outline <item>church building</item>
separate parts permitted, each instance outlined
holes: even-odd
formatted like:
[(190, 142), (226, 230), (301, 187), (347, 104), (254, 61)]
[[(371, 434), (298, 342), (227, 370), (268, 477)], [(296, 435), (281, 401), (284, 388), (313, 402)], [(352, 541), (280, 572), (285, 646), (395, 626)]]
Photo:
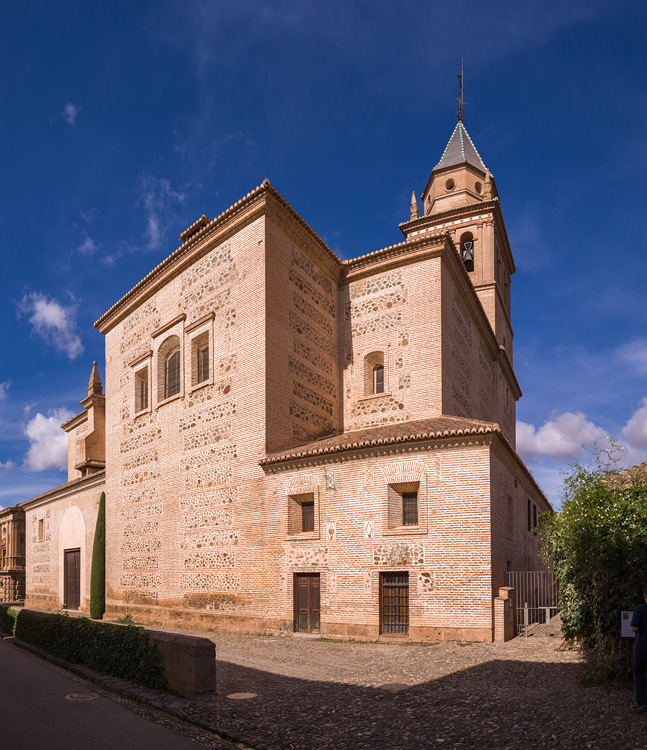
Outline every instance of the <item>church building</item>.
[(267, 180), (213, 220), (203, 215), (179, 236), (182, 244), (110, 308), (94, 325), (105, 335), (105, 391), (95, 362), (81, 412), (63, 425), (69, 440), (68, 483), (26, 503), (26, 606), (88, 610), (90, 565), (99, 497), (106, 494), (106, 619), (130, 613), (137, 622), (266, 633), (313, 632), (328, 636), (486, 641), (508, 637), (505, 572), (539, 569), (536, 522), (551, 507), (515, 450), (515, 406), (522, 393), (514, 373), (510, 281), (515, 268), (495, 183), (460, 119), (419, 200), (412, 195), (410, 218), (400, 225), (402, 242), (350, 260), (341, 260)]

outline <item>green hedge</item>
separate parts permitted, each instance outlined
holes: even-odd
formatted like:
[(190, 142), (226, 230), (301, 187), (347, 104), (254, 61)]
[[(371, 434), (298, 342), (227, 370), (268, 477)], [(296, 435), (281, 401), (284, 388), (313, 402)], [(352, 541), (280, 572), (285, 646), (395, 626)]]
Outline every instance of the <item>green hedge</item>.
[(52, 655), (70, 663), (84, 665), (102, 674), (115, 676), (156, 689), (169, 689), (158, 647), (149, 641), (146, 631), (141, 627), (116, 625), (92, 621), (86, 618), (72, 618), (66, 615), (37, 613), (27, 610), (20, 610), (16, 621), (15, 636), (20, 639), (39, 648)]
[(6, 635), (14, 635), (17, 614), (19, 613), (14, 609), (6, 605), (0, 605), (0, 631)]

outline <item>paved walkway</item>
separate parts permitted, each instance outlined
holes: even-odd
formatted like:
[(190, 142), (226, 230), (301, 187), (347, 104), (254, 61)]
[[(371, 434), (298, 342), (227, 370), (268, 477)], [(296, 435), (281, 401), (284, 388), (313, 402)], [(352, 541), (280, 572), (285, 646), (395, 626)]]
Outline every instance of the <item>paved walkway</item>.
[(388, 750), (440, 748), (502, 748), (647, 749), (647, 715), (632, 715), (633, 694), (630, 689), (583, 688), (577, 681), (585, 659), (581, 653), (556, 650), (561, 640), (555, 628), (542, 628), (527, 638), (520, 637), (506, 644), (397, 644), (325, 641), (290, 637), (260, 637), (207, 633), (217, 644), (218, 693), (189, 700), (150, 691), (109, 677), (104, 681), (127, 694), (219, 732), (220, 736), (206, 732), (194, 737), (204, 746), (224, 748), (233, 740), (237, 746), (276, 750)]
[(184, 734), (175, 733), (168, 728), (149, 721), (119, 704), (82, 684), (25, 651), (14, 646), (9, 639), (0, 639), (0, 743), (3, 748), (19, 748), (23, 750), (88, 750), (149, 750), (152, 746), (157, 750), (195, 750), (198, 746)]

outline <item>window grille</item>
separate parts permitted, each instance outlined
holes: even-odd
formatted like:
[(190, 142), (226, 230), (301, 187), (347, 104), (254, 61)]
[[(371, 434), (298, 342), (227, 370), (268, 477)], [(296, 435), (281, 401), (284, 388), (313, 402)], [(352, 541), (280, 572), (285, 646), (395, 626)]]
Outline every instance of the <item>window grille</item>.
[(148, 372), (146, 368), (137, 373), (136, 374), (136, 406), (135, 411), (138, 412), (142, 411), (148, 408)]
[(374, 368), (373, 373), (373, 390), (375, 394), (384, 393), (384, 367), (381, 365), (379, 365)]
[(301, 504), (302, 526), (302, 532), (313, 532), (315, 527), (314, 524), (314, 501), (310, 502), (305, 502)]
[(180, 349), (178, 347), (167, 354), (165, 361), (165, 398), (169, 398), (180, 393)]
[(411, 525), (418, 525), (418, 496), (417, 492), (404, 492), (402, 495), (402, 523), (404, 526)]
[(197, 352), (197, 361), (198, 368), (197, 376), (198, 374), (197, 382), (200, 383), (209, 379), (209, 349), (207, 345), (203, 347), (198, 347)]

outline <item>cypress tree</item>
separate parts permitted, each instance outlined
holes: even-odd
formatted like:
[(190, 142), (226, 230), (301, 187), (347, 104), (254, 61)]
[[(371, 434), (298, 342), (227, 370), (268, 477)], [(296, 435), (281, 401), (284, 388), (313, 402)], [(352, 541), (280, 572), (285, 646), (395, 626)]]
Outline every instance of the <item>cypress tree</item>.
[(93, 547), (90, 587), (90, 616), (94, 619), (101, 619), (105, 611), (105, 493), (102, 492), (99, 505)]

